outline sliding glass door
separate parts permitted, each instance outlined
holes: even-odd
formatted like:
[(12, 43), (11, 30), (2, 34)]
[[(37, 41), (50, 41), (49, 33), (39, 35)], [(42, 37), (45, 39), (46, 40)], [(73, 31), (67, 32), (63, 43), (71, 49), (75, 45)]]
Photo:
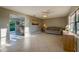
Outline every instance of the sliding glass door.
[(78, 35), (79, 35), (79, 9), (77, 10), (76, 10), (73, 14), (69, 16), (69, 21), (70, 31)]
[(72, 14), (69, 19), (69, 21), (70, 31), (73, 33), (75, 33), (75, 14)]

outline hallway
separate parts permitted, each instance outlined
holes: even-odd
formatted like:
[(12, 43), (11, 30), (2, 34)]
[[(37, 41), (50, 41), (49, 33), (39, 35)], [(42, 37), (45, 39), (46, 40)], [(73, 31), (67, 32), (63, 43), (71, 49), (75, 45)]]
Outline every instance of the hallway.
[(60, 35), (55, 35), (43, 33), (39, 32), (40, 33), (35, 33), (30, 35), (30, 37), (28, 37), (25, 39), (21, 36), (22, 37), (14, 38), (14, 40), (10, 39), (10, 44), (1, 46), (0, 51), (3, 52), (63, 52), (64, 50), (63, 51), (62, 38), (61, 40), (62, 36)]

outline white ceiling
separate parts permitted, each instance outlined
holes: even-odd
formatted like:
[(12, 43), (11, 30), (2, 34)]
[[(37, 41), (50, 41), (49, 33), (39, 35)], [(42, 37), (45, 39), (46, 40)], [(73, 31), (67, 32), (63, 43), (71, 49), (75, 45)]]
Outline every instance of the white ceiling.
[(21, 13), (25, 13), (23, 14), (34, 16), (39, 18), (44, 19), (42, 13), (43, 12), (49, 10), (48, 18), (62, 17), (66, 16), (68, 14), (71, 7), (69, 6), (6, 6), (2, 7), (5, 8), (16, 11)]

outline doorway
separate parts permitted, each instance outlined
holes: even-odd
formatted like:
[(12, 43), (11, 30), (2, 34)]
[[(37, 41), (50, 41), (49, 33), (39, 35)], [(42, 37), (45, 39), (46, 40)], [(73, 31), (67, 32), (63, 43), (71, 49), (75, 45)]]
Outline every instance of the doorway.
[(12, 15), (10, 15), (9, 26), (9, 28), (10, 40), (15, 41), (18, 39), (22, 39), (24, 36), (24, 30), (25, 22), (25, 18), (20, 16)]

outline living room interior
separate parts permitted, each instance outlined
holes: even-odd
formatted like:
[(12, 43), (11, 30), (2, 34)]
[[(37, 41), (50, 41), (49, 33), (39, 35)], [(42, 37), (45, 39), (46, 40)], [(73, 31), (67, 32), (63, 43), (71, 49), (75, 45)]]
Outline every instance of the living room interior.
[(79, 35), (78, 37), (79, 33), (79, 6), (1, 6), (0, 9), (0, 52), (78, 52), (79, 50)]

